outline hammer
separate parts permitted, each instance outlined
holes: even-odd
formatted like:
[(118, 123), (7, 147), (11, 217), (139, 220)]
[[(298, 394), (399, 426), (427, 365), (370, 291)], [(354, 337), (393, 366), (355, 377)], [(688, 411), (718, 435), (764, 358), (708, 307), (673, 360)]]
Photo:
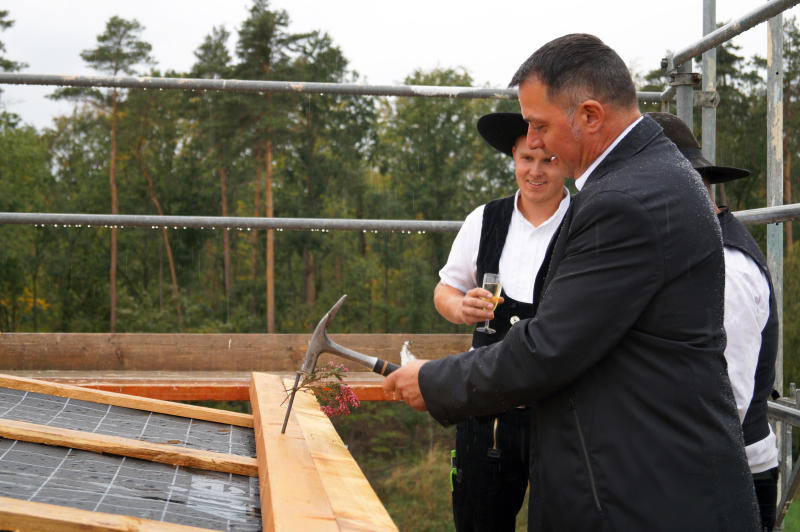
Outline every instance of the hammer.
[(400, 368), (396, 364), (346, 348), (330, 340), (327, 335), (327, 328), (346, 298), (346, 294), (340, 298), (322, 318), (317, 325), (310, 339), (301, 369), (297, 373), (294, 385), (291, 394), (281, 432), (285, 433), (286, 428), (293, 402), (301, 376), (313, 372), (319, 357), (322, 353), (326, 352), (338, 355), (344, 358), (367, 366), (374, 372), (386, 376)]

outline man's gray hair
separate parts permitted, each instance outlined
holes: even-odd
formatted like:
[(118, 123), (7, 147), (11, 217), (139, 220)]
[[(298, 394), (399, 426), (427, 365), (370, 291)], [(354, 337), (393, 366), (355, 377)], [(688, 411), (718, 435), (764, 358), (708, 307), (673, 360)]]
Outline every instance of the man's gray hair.
[(508, 86), (515, 87), (530, 78), (534, 77), (547, 87), (548, 97), (566, 106), (570, 115), (580, 103), (588, 99), (595, 99), (601, 102), (615, 105), (621, 108), (629, 108), (637, 105), (636, 92), (629, 70), (617, 53), (595, 36), (587, 34), (569, 34), (553, 40), (539, 48), (521, 65)]

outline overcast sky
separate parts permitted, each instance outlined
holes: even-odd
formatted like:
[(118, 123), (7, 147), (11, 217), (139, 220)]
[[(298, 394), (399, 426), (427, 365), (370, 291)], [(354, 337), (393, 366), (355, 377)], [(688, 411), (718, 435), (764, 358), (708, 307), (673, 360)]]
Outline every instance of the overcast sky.
[[(702, 0), (643, 1), (639, 0), (560, 0), (544, 2), (535, 0), (405, 0), (399, 3), (382, 0), (272, 0), (271, 8), (288, 11), (291, 32), (320, 30), (328, 33), (366, 84), (399, 84), (416, 68), (426, 69), (463, 67), (479, 86), (505, 87), (520, 63), (542, 44), (562, 34), (576, 32), (594, 33), (617, 51), (634, 70), (643, 73), (656, 68), (668, 50), (678, 51), (702, 38)], [(16, 24), (0, 34), (7, 58), (29, 64), (22, 72), (37, 74), (104, 75), (88, 69), (80, 57), (81, 51), (96, 47), (96, 37), (104, 31), (107, 20), (114, 15), (138, 20), (145, 28), (140, 38), (152, 44), (158, 70), (187, 72), (195, 61), (194, 52), (214, 26), (224, 25), (231, 33), (229, 45), (233, 55), (238, 28), (248, 15), (252, 0), (4, 0), (0, 6)], [(41, 128), (49, 125), (52, 117), (69, 111), (71, 104), (45, 99), (55, 87), (5, 86), (1, 102), (6, 109), (22, 116), (23, 121)], [(757, 54), (766, 57), (766, 22), (734, 39), (745, 58)], [(717, 0), (717, 21), (727, 22), (751, 12), (759, 3), (753, 0)], [(800, 7), (789, 10), (784, 16), (796, 16)]]

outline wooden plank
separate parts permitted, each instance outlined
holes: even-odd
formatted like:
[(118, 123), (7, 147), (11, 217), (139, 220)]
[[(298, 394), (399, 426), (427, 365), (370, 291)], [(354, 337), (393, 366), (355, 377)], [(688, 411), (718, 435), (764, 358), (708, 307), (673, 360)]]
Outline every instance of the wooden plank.
[[(302, 393), (297, 395), (293, 409), (297, 422), (300, 427), (336, 517), (340, 530), (361, 531), (398, 530), (385, 508), (368, 482), (360, 468), (349, 452), (327, 416), (321, 410), (319, 404), (311, 393)], [(285, 387), (292, 387), (293, 381), (285, 381)]]
[(169, 401), (249, 401), (249, 389), (251, 372), (187, 372), (135, 371), (84, 371), (62, 370), (29, 370), (18, 371), (8, 370), (3, 373), (9, 375), (118, 393)]
[(253, 420), (251, 415), (217, 409), (141, 397), (136, 397), (118, 393), (91, 389), (65, 384), (60, 384), (4, 374), (0, 374), (0, 387), (15, 389), (87, 401), (160, 413), (240, 426), (253, 427)]
[(10, 498), (0, 497), (0, 525), (3, 530), (17, 530), (29, 532), (73, 532), (79, 530), (83, 531), (160, 532), (200, 532), (208, 529), (187, 526), (128, 516), (96, 512), (43, 503), (33, 502)]
[(0, 419), (0, 437), (54, 446), (67, 447), (100, 453), (111, 454), (168, 464), (249, 476), (258, 476), (258, 461), (253, 458), (180, 447), (164, 443), (155, 443), (108, 435), (98, 434), (76, 430), (52, 427), (14, 420)]
[(280, 431), (287, 406), (284, 402), (285, 394), (280, 377), (254, 372), (251, 385), (251, 402), (253, 406), (254, 427), (259, 468), (259, 484), (263, 529), (267, 532), (277, 531), (286, 532), (300, 531), (309, 532), (339, 530), (334, 513), (316, 467), (307, 447), (301, 430), (297, 424), (290, 422), (284, 435)]
[[(91, 372), (62, 370), (38, 370), (36, 371), (8, 371), (10, 375), (119, 393), (170, 401), (201, 401), (205, 400), (228, 401), (250, 401), (249, 393), (251, 372), (171, 372), (111, 371), (107, 372), (97, 371)], [(360, 401), (393, 401), (397, 400), (393, 393), (387, 393), (382, 390), (381, 383), (384, 378), (372, 372), (357, 372), (350, 371), (344, 382), (349, 384)], [(282, 372), (278, 375), (293, 377), (293, 373)]]
[[(171, 334), (42, 333), (2, 333), (0, 337), (0, 370), (65, 370), (196, 371), (294, 371), (300, 368), (310, 338), (309, 334)], [(404, 341), (411, 341), (411, 351), (419, 358), (432, 359), (467, 350), (472, 340), (469, 334), (331, 334), (330, 338), (342, 345), (363, 353), (398, 363), (400, 350)], [(341, 362), (340, 358), (325, 354), (320, 357), (320, 365), (331, 360)], [(351, 370), (361, 369), (348, 364)]]
[[(398, 530), (385, 509), (328, 419), (320, 410), (319, 404), (311, 393), (301, 392), (297, 394), (285, 435), (280, 433), (286, 408), (284, 387), (291, 387), (292, 380), (281, 381), (279, 376), (260, 373), (253, 373), (252, 400), (253, 406), (262, 498), (262, 512), (265, 530), (336, 530), (363, 531)], [(309, 528), (314, 523), (320, 523), (320, 528)]]

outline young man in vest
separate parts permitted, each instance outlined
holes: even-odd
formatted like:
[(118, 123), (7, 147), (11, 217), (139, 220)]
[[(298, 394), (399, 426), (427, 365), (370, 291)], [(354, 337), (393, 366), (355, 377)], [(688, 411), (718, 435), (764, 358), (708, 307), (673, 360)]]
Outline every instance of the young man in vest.
[[(461, 324), (481, 324), (488, 320), (495, 333), (490, 334), (476, 330), (473, 334), (473, 348), (499, 342), (516, 321), (532, 317), (535, 279), (552, 236), (558, 228), (571, 199), (564, 185), (566, 169), (541, 149), (529, 149), (526, 143), (527, 124), (518, 113), (492, 113), (479, 118), (477, 128), (489, 145), (513, 158), (518, 189), (514, 195), (488, 202), (470, 213), (453, 243), (447, 264), (440, 270), (440, 282), (435, 288), (434, 303), (439, 313), (450, 322)], [(514, 531), (516, 515), (522, 505), (528, 483), (529, 409), (520, 407), (498, 414), (469, 419), (457, 424), (455, 470), (452, 476), (454, 521), (458, 531)], [(502, 298), (495, 311), (487, 300), (492, 294), (480, 287), (484, 273), (498, 273), (502, 284)]]
[[(778, 454), (775, 435), (767, 419), (767, 400), (773, 391), (778, 341), (778, 326), (776, 304), (770, 274), (761, 249), (746, 228), (730, 212), (727, 207), (714, 205), (722, 230), (726, 274), (724, 320), (727, 337), (727, 345), (724, 353), (744, 436), (745, 450), (752, 475), (760, 511), (763, 531), (771, 531), (776, 519), (778, 464)], [(702, 156), (700, 147), (688, 126), (676, 116), (666, 113), (649, 113), (662, 127), (666, 136), (672, 140), (701, 176), (713, 201), (711, 185), (748, 177), (750, 172), (742, 169), (716, 166)]]

